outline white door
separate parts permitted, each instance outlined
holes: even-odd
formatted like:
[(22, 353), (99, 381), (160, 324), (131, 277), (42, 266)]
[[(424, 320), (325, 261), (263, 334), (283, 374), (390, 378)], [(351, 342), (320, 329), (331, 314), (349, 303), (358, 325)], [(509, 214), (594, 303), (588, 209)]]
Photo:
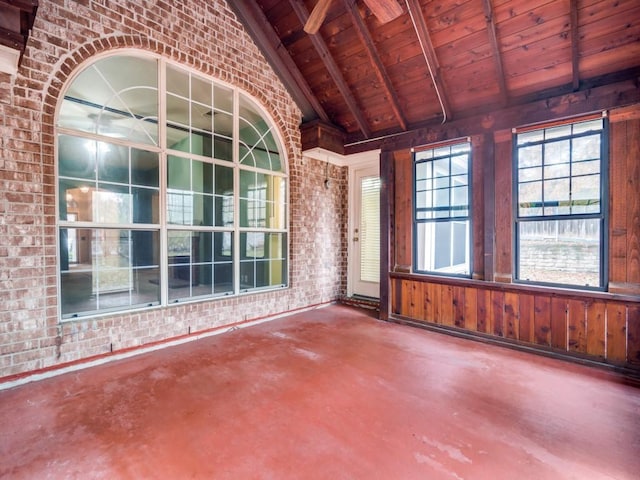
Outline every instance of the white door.
[(380, 179), (377, 166), (355, 169), (352, 177), (354, 189), (352, 197), (353, 201), (350, 241), (350, 252), (351, 294), (368, 297), (379, 298), (380, 246)]

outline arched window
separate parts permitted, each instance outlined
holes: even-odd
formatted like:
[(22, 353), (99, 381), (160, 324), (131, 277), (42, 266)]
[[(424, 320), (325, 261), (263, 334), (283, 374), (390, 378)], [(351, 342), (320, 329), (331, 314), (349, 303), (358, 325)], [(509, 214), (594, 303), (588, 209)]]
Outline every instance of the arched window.
[(98, 59), (75, 76), (65, 92), (57, 117), (58, 213), (61, 316), (67, 318), (210, 298), (264, 289), (281, 288), (288, 284), (287, 180), (282, 145), (272, 122), (255, 102), (244, 93), (161, 59), (129, 54), (120, 54)]

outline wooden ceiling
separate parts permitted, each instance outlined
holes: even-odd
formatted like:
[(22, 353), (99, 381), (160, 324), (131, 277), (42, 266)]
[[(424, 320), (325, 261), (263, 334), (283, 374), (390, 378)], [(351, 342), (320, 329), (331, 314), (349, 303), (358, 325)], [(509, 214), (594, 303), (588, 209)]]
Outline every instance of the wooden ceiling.
[(382, 24), (362, 0), (331, 0), (327, 15), (317, 34), (307, 34), (302, 28), (318, 0), (249, 0), (230, 3), (303, 112), (303, 127), (320, 123), (336, 129), (345, 145), (415, 130), (430, 125), (437, 125), (572, 92), (584, 90), (621, 80), (636, 79), (640, 76), (640, 0), (398, 0), (403, 14)]

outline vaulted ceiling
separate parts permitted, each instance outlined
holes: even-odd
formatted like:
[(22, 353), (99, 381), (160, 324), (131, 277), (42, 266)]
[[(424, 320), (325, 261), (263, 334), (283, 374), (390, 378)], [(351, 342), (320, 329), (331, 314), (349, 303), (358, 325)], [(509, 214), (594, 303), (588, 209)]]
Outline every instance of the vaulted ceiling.
[[(547, 98), (640, 77), (640, 2), (635, 0), (252, 0), (230, 3), (303, 112), (303, 126), (321, 124), (336, 132), (344, 145), (354, 144), (474, 116)], [(328, 8), (316, 34), (304, 32), (304, 25), (318, 3)], [(379, 20), (375, 6), (384, 3), (398, 4), (401, 14), (393, 19)]]

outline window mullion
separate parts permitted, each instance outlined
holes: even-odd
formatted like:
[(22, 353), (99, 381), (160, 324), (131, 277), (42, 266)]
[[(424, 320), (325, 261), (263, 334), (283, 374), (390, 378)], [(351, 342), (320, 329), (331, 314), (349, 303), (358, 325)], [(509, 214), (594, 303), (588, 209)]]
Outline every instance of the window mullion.
[(166, 95), (167, 91), (166, 78), (166, 69), (167, 65), (165, 59), (158, 59), (159, 64), (158, 79), (158, 112), (159, 140), (161, 148), (159, 167), (159, 175), (160, 197), (159, 216), (161, 229), (160, 236), (160, 293), (161, 305), (168, 305), (168, 230), (167, 223), (168, 219), (167, 168), (168, 157), (167, 156), (167, 136)]

